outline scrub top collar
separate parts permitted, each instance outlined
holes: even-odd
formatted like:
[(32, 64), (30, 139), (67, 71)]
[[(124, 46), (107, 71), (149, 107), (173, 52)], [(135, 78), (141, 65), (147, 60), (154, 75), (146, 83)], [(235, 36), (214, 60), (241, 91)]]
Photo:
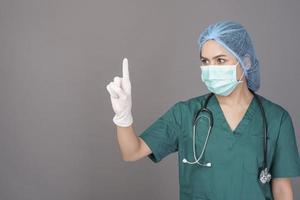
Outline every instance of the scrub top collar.
[(251, 101), (244, 115), (234, 130), (231, 129), (226, 119), (223, 111), (216, 97), (216, 95), (213, 95), (209, 101), (207, 105), (208, 109), (209, 109), (213, 112), (214, 118), (219, 123), (220, 123), (227, 132), (232, 133), (227, 135), (230, 137), (235, 137), (233, 136), (238, 135), (246, 131), (244, 131), (247, 125), (251, 120), (257, 112), (258, 105), (254, 96), (253, 96)]

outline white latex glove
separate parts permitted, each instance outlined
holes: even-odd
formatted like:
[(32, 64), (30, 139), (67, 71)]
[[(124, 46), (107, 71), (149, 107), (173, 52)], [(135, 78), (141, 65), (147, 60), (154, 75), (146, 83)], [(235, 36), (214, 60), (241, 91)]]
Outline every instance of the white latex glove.
[(109, 93), (110, 93), (110, 97), (113, 109), (115, 113), (115, 115), (113, 118), (113, 122), (118, 126), (125, 127), (129, 127), (133, 122), (132, 114), (131, 110), (132, 106), (131, 87), (131, 82), (130, 84), (128, 65), (128, 59), (124, 57), (122, 67), (123, 78), (119, 77), (118, 76), (114, 77), (114, 81), (109, 83), (106, 87)]

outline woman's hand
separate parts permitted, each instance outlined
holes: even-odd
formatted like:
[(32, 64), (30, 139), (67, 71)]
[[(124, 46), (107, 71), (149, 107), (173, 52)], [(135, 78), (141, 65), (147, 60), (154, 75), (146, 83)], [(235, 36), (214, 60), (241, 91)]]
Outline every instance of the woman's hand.
[(113, 121), (117, 126), (124, 127), (129, 127), (133, 122), (132, 113), (131, 111), (132, 107), (131, 86), (130, 80), (129, 77), (128, 62), (127, 58), (124, 58), (123, 61), (122, 70), (123, 76), (122, 78), (117, 76), (115, 77), (114, 78), (113, 82), (110, 82), (106, 87), (109, 93), (110, 93), (110, 97), (113, 109), (115, 113), (115, 116), (113, 117)]

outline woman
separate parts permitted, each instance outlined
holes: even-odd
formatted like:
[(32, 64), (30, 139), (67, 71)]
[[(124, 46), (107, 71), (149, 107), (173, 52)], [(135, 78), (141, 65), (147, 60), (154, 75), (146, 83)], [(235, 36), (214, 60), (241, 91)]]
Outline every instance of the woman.
[[(292, 120), (287, 110), (262, 96), (255, 93), (260, 87), (259, 63), (257, 58), (249, 35), (243, 26), (236, 22), (227, 20), (218, 22), (209, 26), (201, 33), (198, 41), (201, 64), (201, 79), (210, 92), (184, 101), (178, 101), (137, 137), (132, 127), (133, 120), (131, 112), (132, 102), (127, 58), (123, 60), (123, 78), (117, 77), (107, 85), (115, 115), (113, 121), (117, 126), (117, 136), (123, 159), (127, 161), (135, 161), (147, 156), (155, 163), (159, 162), (170, 153), (178, 152), (180, 195), (181, 200), (201, 199), (220, 200), (249, 200), (278, 199), (293, 200), (293, 195), (290, 177), (300, 176), (300, 162)], [(194, 127), (192, 121), (199, 110), (209, 97), (206, 107), (211, 111), (212, 119), (209, 112), (201, 112)]]

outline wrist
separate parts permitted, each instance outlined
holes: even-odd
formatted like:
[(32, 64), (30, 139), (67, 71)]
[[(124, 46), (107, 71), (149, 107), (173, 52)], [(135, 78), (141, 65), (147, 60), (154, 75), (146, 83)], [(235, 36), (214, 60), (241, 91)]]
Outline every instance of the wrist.
[(133, 123), (133, 119), (131, 111), (128, 112), (125, 112), (117, 114), (115, 114), (114, 118), (113, 116), (113, 121), (117, 126), (124, 127), (128, 127)]

